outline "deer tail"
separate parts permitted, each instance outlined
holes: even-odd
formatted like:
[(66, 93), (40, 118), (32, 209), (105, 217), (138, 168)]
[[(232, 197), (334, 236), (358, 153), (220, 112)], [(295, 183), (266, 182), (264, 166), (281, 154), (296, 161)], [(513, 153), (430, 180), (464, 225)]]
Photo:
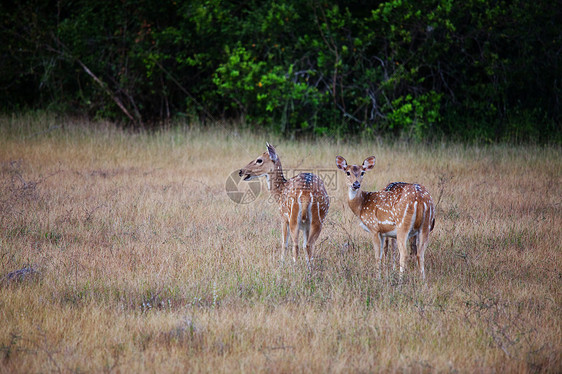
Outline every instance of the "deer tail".
[(301, 195), (298, 200), (299, 204), (300, 218), (300, 222), (304, 223), (309, 221), (310, 217), (308, 216), (311, 214), (312, 202), (312, 197), (310, 196), (305, 195)]

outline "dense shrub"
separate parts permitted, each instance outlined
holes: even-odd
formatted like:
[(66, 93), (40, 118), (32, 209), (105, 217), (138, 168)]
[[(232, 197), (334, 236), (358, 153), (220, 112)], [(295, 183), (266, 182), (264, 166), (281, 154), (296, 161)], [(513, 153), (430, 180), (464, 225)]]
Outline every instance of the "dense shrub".
[(399, 135), (419, 139), (437, 136), (493, 141), (560, 140), (561, 34), (562, 15), (556, 2), (546, 1), (420, 0), (364, 1), (261, 1), (193, 0), (187, 1), (123, 0), (118, 2), (105, 0), (31, 1), (0, 5), (0, 16), (3, 39), (0, 50), (3, 67), (0, 71), (0, 98), (4, 111), (38, 107), (85, 113), (93, 116), (123, 120), (140, 125), (180, 116), (201, 121), (242, 118), (253, 126), (271, 129), (288, 136), (311, 135)]

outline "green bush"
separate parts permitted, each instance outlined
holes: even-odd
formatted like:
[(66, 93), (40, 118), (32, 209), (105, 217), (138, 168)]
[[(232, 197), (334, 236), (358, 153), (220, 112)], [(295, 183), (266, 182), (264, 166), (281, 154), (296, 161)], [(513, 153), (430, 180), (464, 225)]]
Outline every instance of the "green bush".
[(560, 141), (560, 58), (562, 13), (555, 2), (502, 1), (402, 0), (366, 2), (356, 1), (264, 1), (200, 0), (182, 1), (140, 0), (108, 1), (78, 0), (46, 1), (34, 0), (0, 6), (0, 26), (5, 39), (0, 45), (3, 67), (0, 71), (0, 99), (3, 111), (44, 108), (81, 113), (145, 126), (178, 116), (205, 123), (212, 120), (243, 118), (252, 126), (265, 128), (287, 136), (401, 136), (418, 140), (444, 136), (464, 140), (501, 141)]

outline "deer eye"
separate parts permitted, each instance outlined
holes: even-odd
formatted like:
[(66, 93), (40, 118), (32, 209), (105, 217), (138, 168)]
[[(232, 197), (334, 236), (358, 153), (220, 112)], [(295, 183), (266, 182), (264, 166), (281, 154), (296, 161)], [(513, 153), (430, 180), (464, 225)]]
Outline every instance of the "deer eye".
[(347, 176), (350, 176), (350, 172), (348, 171), (346, 172)]
[(361, 173), (361, 175), (362, 177), (365, 173), (363, 170)]
[(257, 158), (256, 163), (260, 164), (264, 161), (262, 159), (258, 159)]

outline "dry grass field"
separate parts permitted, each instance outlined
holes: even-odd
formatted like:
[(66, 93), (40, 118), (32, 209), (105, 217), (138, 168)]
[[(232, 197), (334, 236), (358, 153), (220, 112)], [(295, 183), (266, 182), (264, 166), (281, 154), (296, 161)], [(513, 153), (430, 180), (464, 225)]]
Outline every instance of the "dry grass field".
[[(90, 124), (43, 115), (0, 117), (0, 373), (73, 372), (449, 372), (562, 372), (562, 149), (558, 146), (487, 146), (443, 144), (300, 142), (282, 140), (231, 128), (206, 130), (181, 125), (153, 133), (123, 131), (108, 123)], [(436, 226), (426, 253), (426, 284), (422, 283), (412, 260), (402, 283), (387, 258), (383, 280), (376, 279), (372, 243), (347, 206), (343, 176), (336, 174), (335, 156), (339, 154), (355, 164), (374, 154), (378, 164), (365, 178), (364, 189), (380, 189), (393, 180), (425, 184), (438, 204)], [(280, 261), (281, 229), (277, 208), (270, 200), (263, 181), (261, 193), (252, 203), (238, 204), (230, 199), (225, 187), (229, 175), (264, 151), (266, 140), (276, 145), (287, 175), (303, 169), (324, 174), (332, 201), (328, 218), (318, 241), (314, 272), (308, 272), (303, 252), (296, 263)]]

